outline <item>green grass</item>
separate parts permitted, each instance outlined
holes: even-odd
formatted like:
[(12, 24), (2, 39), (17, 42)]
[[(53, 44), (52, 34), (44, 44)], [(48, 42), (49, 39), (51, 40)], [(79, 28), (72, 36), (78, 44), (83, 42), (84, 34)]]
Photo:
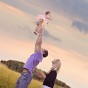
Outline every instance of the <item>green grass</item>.
[[(14, 88), (15, 86), (16, 81), (20, 75), (20, 74), (7, 68), (5, 65), (1, 64), (0, 65), (0, 88)], [(31, 82), (31, 85), (30, 83), (29, 88), (42, 88), (42, 82), (38, 81), (33, 79)]]
[[(14, 88), (15, 86), (16, 81), (20, 75), (20, 74), (16, 72), (11, 70), (4, 65), (0, 63), (0, 88)], [(33, 79), (30, 84), (28, 88), (42, 88), (42, 82), (37, 80), (35, 80)], [(53, 87), (56, 88), (62, 88), (60, 87)]]
[(14, 88), (15, 83), (20, 74), (9, 69), (4, 65), (2, 64), (0, 64), (0, 88)]

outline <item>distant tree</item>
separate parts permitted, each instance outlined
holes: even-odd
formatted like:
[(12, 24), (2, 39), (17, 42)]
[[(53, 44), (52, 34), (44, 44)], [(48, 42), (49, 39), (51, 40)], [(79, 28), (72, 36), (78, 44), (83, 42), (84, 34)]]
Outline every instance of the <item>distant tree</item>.
[(1, 60), (1, 63), (6, 64), (4, 65), (8, 65), (6, 66), (11, 69), (21, 73), (22, 71), (22, 70), (24, 63), (22, 62), (15, 61), (11, 60), (5, 61)]

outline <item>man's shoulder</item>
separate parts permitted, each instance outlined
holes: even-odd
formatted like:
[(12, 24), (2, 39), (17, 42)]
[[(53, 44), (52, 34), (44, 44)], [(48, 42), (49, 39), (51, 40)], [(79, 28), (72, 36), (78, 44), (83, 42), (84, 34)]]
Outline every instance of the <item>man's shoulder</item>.
[(34, 54), (42, 54), (42, 51), (37, 51), (39, 52), (34, 52)]
[(38, 51), (40, 52), (35, 52), (34, 55), (33, 53), (31, 57), (36, 58), (33, 60), (37, 60), (36, 59), (41, 61), (43, 57), (43, 55), (42, 51)]

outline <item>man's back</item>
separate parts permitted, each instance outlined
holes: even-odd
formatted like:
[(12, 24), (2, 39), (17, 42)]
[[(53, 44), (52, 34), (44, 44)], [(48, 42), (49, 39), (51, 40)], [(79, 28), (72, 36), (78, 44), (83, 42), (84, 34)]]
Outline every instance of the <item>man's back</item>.
[(29, 57), (23, 68), (24, 68), (28, 69), (31, 74), (35, 68), (39, 63), (40, 62), (42, 61), (43, 57), (42, 51), (38, 52), (36, 52)]

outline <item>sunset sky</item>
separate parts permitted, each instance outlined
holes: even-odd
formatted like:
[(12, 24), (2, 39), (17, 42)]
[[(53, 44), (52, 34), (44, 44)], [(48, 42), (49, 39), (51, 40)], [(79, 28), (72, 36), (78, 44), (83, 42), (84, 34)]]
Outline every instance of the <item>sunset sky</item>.
[(64, 82), (73, 88), (87, 88), (88, 86), (88, 9), (87, 11), (88, 5), (88, 0), (0, 0), (0, 60), (16, 60), (26, 62), (27, 58), (34, 52), (34, 45), (37, 38), (37, 36), (33, 34), (34, 28), (36, 27), (35, 22), (36, 16), (39, 14), (43, 14), (45, 11), (50, 10), (52, 14), (52, 21), (49, 21), (49, 23), (45, 28), (45, 32), (43, 38), (43, 43), (42, 47), (47, 48), (49, 52), (49, 56), (40, 63), (37, 67), (47, 72), (50, 69), (52, 60), (58, 58), (61, 60), (62, 65), (59, 73), (57, 78), (62, 81)]

